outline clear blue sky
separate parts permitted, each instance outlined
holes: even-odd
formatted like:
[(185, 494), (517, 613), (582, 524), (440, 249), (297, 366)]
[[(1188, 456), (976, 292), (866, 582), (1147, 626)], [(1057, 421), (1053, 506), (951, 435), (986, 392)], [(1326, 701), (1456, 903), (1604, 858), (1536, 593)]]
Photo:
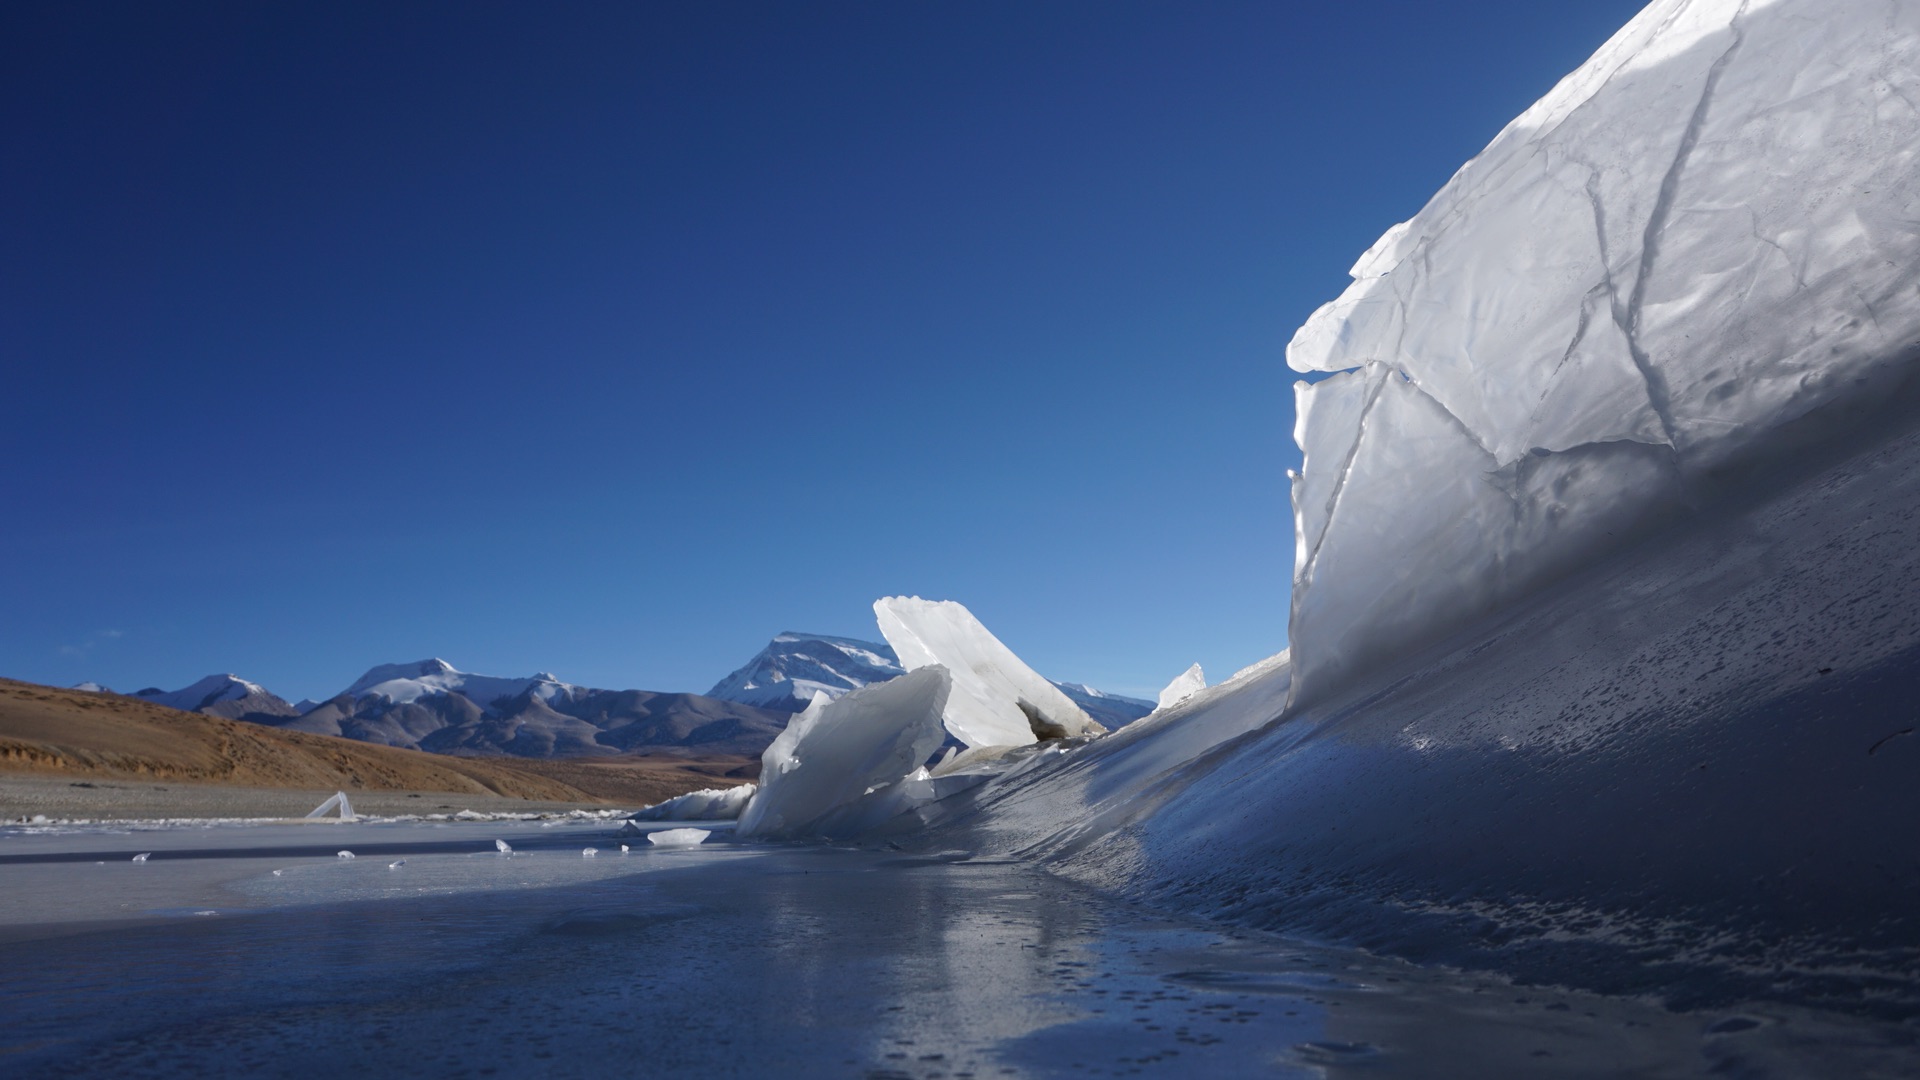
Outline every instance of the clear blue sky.
[(1148, 694), (1195, 659), (1216, 679), (1283, 646), (1292, 545), (1284, 470), (1298, 463), (1284, 343), (1309, 311), (1338, 292), (1355, 257), (1636, 11), (1638, 2), (1114, 3), (84, 4), (0, 7), (0, 675), (58, 684), (94, 678), (124, 691), (233, 670), (291, 698), (335, 693), (371, 664), (439, 655), (468, 670), (661, 690), (704, 690), (785, 628), (874, 638), (870, 601), (895, 592), (960, 600), (1044, 674)]

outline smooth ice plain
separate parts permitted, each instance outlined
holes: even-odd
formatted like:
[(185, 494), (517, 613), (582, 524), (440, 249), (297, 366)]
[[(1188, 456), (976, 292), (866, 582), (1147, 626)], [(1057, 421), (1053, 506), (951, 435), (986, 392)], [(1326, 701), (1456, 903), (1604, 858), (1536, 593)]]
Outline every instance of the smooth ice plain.
[[(13, 1076), (382, 1075), (468, 1076), (640, 1074), (670, 1076), (1695, 1076), (1735, 1063), (1777, 1074), (1818, 1075), (1821, 1064), (1884, 1065), (1891, 1049), (1872, 1030), (1785, 1009), (1677, 1014), (1643, 1003), (1510, 985), (1156, 914), (1110, 900), (1013, 859), (811, 845), (733, 844), (722, 831), (698, 848), (636, 847), (628, 858), (581, 859), (581, 845), (606, 841), (608, 825), (592, 822), (236, 826), (149, 831), (7, 831), (1, 858), (18, 903), (1, 916), (0, 1061)], [(343, 863), (332, 852), (348, 842), (366, 857)], [(123, 853), (136, 845), (155, 854), (137, 867)]]

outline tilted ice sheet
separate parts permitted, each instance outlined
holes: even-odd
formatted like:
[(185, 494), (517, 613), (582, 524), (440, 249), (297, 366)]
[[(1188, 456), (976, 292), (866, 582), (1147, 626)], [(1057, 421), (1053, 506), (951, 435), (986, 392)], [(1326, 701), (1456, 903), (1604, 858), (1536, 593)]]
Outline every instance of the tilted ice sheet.
[(876, 788), (902, 781), (918, 770), (943, 742), (941, 715), (953, 683), (944, 667), (923, 667), (897, 679), (864, 687), (834, 700), (820, 694), (806, 711), (795, 717), (764, 753), (760, 783), (739, 819), (739, 836), (807, 836), (812, 825), (837, 808), (853, 803)]
[(1067, 737), (1098, 733), (1105, 730), (1053, 684), (1032, 670), (980, 623), (963, 605), (952, 601), (930, 601), (915, 597), (887, 597), (875, 602), (874, 609), (881, 631), (909, 672), (931, 665), (944, 666), (952, 675), (953, 689), (946, 706), (945, 727), (968, 747), (1027, 744), (1035, 741), (1034, 725), (1023, 705)]
[(1195, 663), (1170, 682), (1158, 695), (1157, 710), (1163, 710), (1178, 704), (1206, 687), (1203, 669), (1199, 663)]
[(1288, 362), (1299, 371), (1347, 372), (1299, 391), (1303, 472), (1294, 479), (1297, 537), (1292, 625), (1298, 688), (1308, 695), (1470, 616), (1510, 601), (1616, 543), (1665, 506), (1696, 503), (1718, 467), (1780, 450), (1782, 427), (1825, 407), (1875, 399), (1908, 370), (1920, 339), (1920, 4), (1879, 0), (1657, 0), (1459, 172), (1414, 219), (1395, 227), (1357, 262), (1349, 290), (1309, 318), (1288, 347)]

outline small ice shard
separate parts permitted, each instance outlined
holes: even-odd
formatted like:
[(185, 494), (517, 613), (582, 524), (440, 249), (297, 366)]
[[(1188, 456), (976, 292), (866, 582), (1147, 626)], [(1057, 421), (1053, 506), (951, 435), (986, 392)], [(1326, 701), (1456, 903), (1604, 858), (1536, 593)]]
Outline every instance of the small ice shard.
[(347, 795), (344, 791), (338, 791), (305, 816), (309, 819), (321, 817), (330, 811), (337, 809), (340, 820), (354, 820), (356, 816)]
[(709, 830), (693, 828), (677, 828), (652, 832), (648, 834), (649, 841), (656, 846), (667, 847), (686, 847), (697, 846), (711, 835)]
[(620, 847), (621, 854), (624, 855), (628, 854), (630, 849), (628, 845), (623, 843)]
[(501, 855), (505, 855), (510, 856), (513, 852), (513, 848), (505, 840), (496, 839), (495, 843), (497, 851)]
[(148, 861), (152, 852), (140, 853), (132, 857), (132, 862), (141, 863)]
[(406, 865), (407, 860), (403, 858), (388, 864), (388, 870), (395, 870)]
[(760, 785), (740, 817), (737, 832), (740, 836), (799, 836), (824, 816), (859, 799), (877, 787), (897, 783), (916, 771), (940, 746), (943, 736), (941, 718), (953, 686), (946, 668), (932, 664), (885, 683), (872, 684), (833, 700), (818, 692), (809, 708), (791, 721), (763, 754)]
[(967, 746), (1022, 745), (1045, 739), (1104, 733), (1104, 729), (1056, 686), (1036, 673), (993, 635), (961, 604), (950, 601), (934, 602), (915, 597), (887, 597), (875, 602), (874, 609), (880, 630), (909, 672), (934, 665), (944, 666), (951, 674), (952, 688), (942, 717), (947, 730)]
[(277, 869), (272, 871), (272, 876), (282, 876), (283, 871)]
[(583, 858), (592, 858), (596, 857), (599, 849), (592, 847), (583, 848), (582, 855)]
[(1203, 670), (1200, 663), (1196, 663), (1170, 682), (1158, 695), (1157, 710), (1163, 710), (1170, 708), (1206, 687)]
[(349, 850), (342, 850), (337, 853), (337, 858), (343, 860), (351, 860), (355, 858), (354, 853)]

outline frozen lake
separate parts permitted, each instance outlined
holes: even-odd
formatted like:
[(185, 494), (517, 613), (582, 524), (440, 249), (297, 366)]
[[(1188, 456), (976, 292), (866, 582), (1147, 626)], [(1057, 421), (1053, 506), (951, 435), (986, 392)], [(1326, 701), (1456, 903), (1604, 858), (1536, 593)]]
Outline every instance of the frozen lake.
[(722, 835), (698, 849), (658, 850), (632, 838), (627, 856), (605, 822), (240, 826), (129, 831), (7, 831), (1, 836), (0, 1065), (10, 1075), (551, 1075), (987, 1077), (1010, 1076), (1499, 1076), (1910, 1075), (1912, 1031), (1772, 1007), (1685, 1015), (1638, 1002), (1532, 988), (1153, 914), (1108, 900), (1016, 861), (817, 846), (729, 844)]

